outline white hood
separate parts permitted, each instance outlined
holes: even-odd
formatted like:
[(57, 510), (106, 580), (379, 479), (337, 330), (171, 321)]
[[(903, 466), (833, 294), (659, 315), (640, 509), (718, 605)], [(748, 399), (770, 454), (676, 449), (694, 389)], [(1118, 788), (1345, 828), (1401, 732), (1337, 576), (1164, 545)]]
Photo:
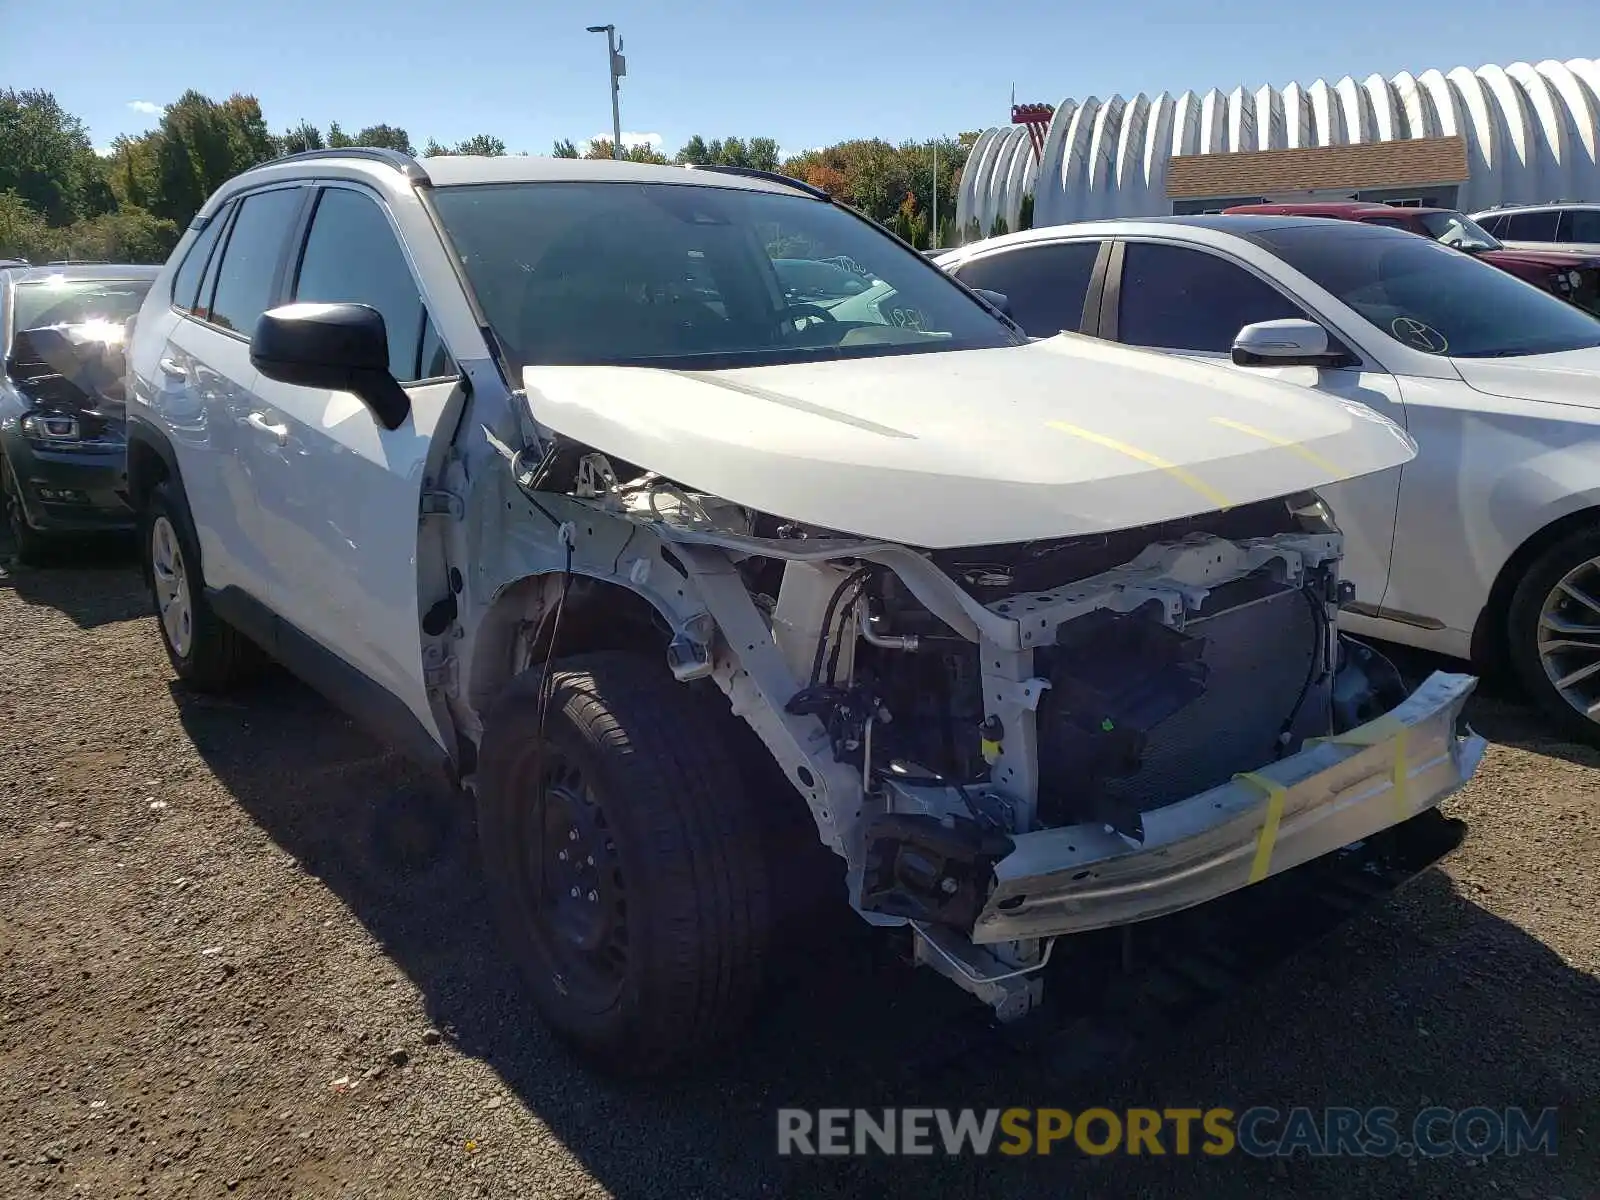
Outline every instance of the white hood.
[(736, 503), (809, 525), (926, 548), (1001, 543), (1125, 529), (1289, 494), (1398, 465), (1412, 459), (1416, 448), (1403, 431), (1371, 410), (1300, 386), (1243, 376), (1234, 371), (1071, 334), (1023, 346), (698, 372), (631, 367), (538, 366), (523, 371), (528, 404), (540, 424), (614, 457)]
[(1475, 358), (1456, 358), (1451, 360), (1466, 383), (1475, 390), (1500, 397), (1600, 408), (1600, 347), (1545, 354), (1497, 359)]

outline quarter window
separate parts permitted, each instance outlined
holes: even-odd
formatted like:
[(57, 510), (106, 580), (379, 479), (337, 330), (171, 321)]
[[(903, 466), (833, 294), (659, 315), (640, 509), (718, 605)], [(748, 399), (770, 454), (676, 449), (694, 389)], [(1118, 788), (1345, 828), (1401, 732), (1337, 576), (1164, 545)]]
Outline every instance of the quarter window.
[(1227, 353), (1242, 327), (1261, 321), (1292, 318), (1309, 319), (1301, 309), (1268, 284), (1242, 268), (1208, 252), (1178, 246), (1146, 243), (1129, 243), (1125, 246), (1118, 315), (1118, 340), (1128, 344), (1165, 349)]
[(223, 207), (208, 223), (194, 241), (174, 276), (172, 288), (172, 305), (181, 311), (191, 313), (195, 311), (201, 276), (212, 258), (212, 251), (226, 225), (230, 209)]
[(296, 301), (365, 304), (382, 314), (388, 338), (391, 373), (402, 383), (448, 373), (448, 357), (425, 311), (415, 280), (392, 227), (379, 205), (363, 194), (343, 187), (323, 190), (309, 230), (294, 292)]
[(249, 195), (242, 202), (223, 252), (210, 311), (211, 322), (250, 337), (259, 318), (271, 302), (281, 255), (303, 194), (299, 188), (285, 188)]
[(968, 286), (1002, 293), (1007, 297), (1013, 317), (1031, 337), (1050, 337), (1064, 330), (1077, 331), (1082, 327), (1085, 301), (1100, 245), (1096, 240), (1031, 245), (984, 257), (958, 268), (957, 277)]

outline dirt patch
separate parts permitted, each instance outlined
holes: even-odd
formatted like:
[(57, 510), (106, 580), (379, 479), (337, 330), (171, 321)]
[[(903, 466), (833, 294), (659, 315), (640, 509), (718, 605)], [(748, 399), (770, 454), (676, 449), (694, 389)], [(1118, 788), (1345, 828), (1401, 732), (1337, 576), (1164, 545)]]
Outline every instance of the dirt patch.
[[(1239, 1000), (1124, 1064), (1114, 1079), (1064, 1081), (1031, 1063), (910, 1080), (898, 1068), (966, 1000), (942, 983), (892, 961), (853, 924), (770, 998), (751, 1036), (705, 1076), (662, 1087), (613, 1087), (578, 1070), (541, 1030), (501, 959), (484, 915), (469, 813), (298, 685), (276, 678), (231, 701), (203, 701), (173, 688), (139, 581), (124, 556), (94, 556), (0, 578), (0, 713), (6, 733), (0, 760), (0, 1195), (334, 1197), (1026, 1195), (1585, 1198), (1600, 1195), (1600, 755), (1549, 739), (1536, 720), (1506, 697), (1480, 697), (1471, 717), (1495, 742), (1477, 780), (1448, 807), (1471, 825), (1464, 847), (1389, 903), (1361, 916)], [(1279, 1105), (1562, 1107), (1556, 1158), (1261, 1162), (1242, 1158), (794, 1161), (773, 1154), (778, 1106), (919, 1105)]]

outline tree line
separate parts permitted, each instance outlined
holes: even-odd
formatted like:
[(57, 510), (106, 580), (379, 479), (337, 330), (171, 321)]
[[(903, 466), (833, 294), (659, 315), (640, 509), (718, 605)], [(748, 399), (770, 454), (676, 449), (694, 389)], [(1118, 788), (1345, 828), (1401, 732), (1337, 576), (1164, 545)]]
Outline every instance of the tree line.
[[(219, 102), (191, 89), (165, 107), (154, 129), (118, 137), (104, 155), (93, 148), (86, 125), (45, 90), (0, 89), (0, 258), (23, 258), (36, 263), (64, 259), (163, 262), (204, 200), (227, 179), (255, 165), (293, 152), (350, 146), (382, 147), (418, 154), (407, 130), (382, 123), (348, 133), (335, 121), (325, 131), (306, 120), (275, 134), (270, 130), (256, 97), (238, 93)], [(955, 228), (955, 196), (975, 132), (958, 136), (893, 144), (882, 139), (855, 139), (785, 157), (772, 137), (692, 137), (671, 157), (648, 145), (625, 146), (624, 157), (634, 162), (722, 165), (778, 171), (830, 192), (922, 249), (932, 245), (936, 195), (939, 245), (947, 246), (1004, 229)], [(504, 140), (480, 133), (450, 146), (428, 139), (420, 154), (506, 155)], [(554, 157), (612, 158), (612, 143), (602, 137), (582, 146), (568, 138), (555, 142)]]

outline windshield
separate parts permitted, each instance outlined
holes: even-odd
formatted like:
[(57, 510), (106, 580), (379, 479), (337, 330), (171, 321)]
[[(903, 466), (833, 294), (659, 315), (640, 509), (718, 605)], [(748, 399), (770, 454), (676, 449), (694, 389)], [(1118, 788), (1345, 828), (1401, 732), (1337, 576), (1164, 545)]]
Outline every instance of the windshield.
[(436, 209), (490, 325), (515, 363), (673, 366), (696, 369), (1025, 344), (1025, 338), (1002, 323), (929, 262), (845, 209), (809, 198), (722, 187), (614, 182), (542, 182), (446, 187), (434, 192)]
[(120, 324), (137, 313), (152, 283), (150, 279), (120, 280), (108, 279), (70, 280), (54, 277), (17, 284), (15, 289), (12, 328), (17, 331), (54, 325), (77, 324), (98, 320)]
[(1475, 222), (1459, 212), (1433, 212), (1419, 215), (1419, 220), (1434, 239), (1448, 246), (1468, 251), (1495, 250), (1502, 248), (1501, 243)]
[(1456, 357), (1511, 357), (1600, 346), (1600, 319), (1495, 267), (1422, 238), (1349, 223), (1336, 228), (1282, 228), (1256, 233), (1258, 240), (1380, 330), (1416, 350)]

